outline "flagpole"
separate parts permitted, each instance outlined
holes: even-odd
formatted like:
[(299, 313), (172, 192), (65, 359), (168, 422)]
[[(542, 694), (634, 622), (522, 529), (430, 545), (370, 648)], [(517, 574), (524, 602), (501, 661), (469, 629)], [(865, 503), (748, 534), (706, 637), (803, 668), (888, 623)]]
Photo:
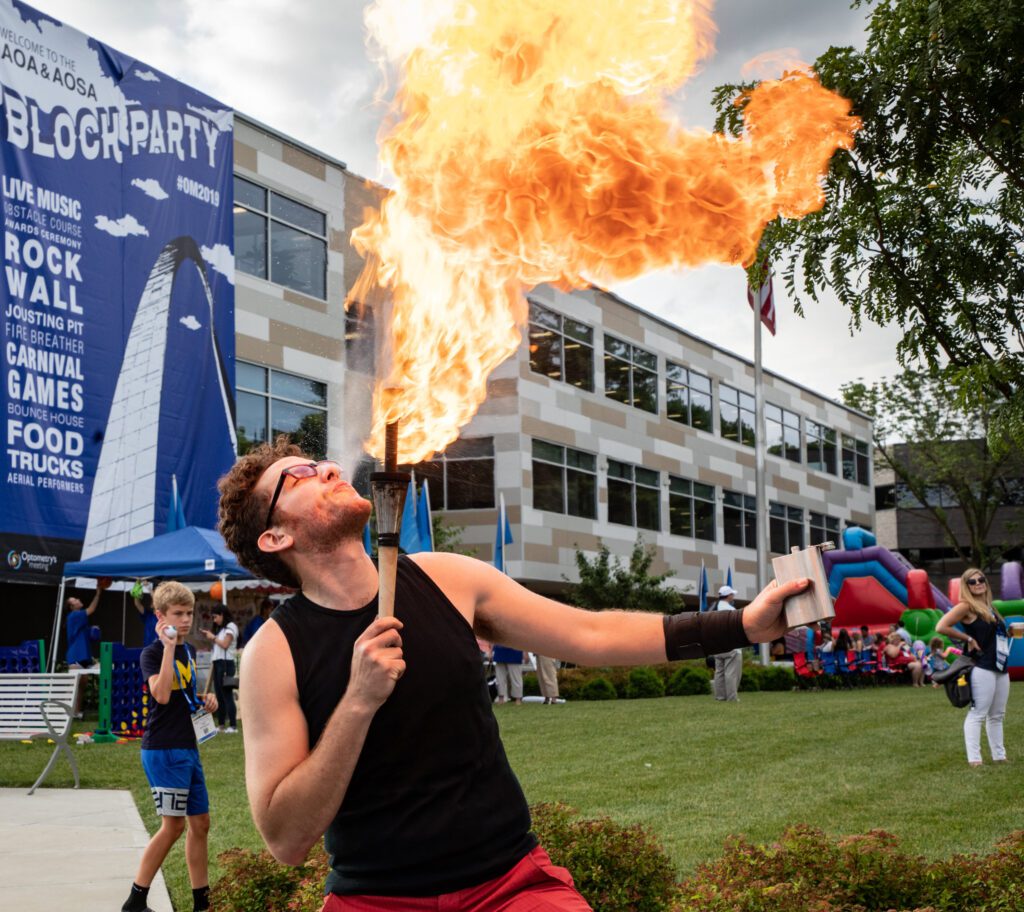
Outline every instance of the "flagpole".
[[(760, 295), (753, 308), (754, 334), (755, 437), (755, 491), (757, 526), (756, 534), (757, 592), (761, 592), (767, 584), (767, 565), (769, 530), (769, 515), (766, 492), (765, 473), (765, 461), (766, 451), (761, 328), (762, 316)], [(770, 645), (763, 642), (760, 646), (761, 665), (770, 664)]]

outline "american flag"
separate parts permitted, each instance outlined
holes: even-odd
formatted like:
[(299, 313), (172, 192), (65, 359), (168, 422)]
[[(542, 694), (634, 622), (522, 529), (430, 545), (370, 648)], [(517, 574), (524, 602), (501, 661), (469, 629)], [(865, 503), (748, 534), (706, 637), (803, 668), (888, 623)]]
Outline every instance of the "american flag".
[(772, 274), (769, 268), (765, 273), (764, 280), (758, 289), (748, 286), (747, 295), (748, 302), (751, 308), (759, 310), (763, 324), (774, 337), (776, 333), (776, 314), (772, 286)]

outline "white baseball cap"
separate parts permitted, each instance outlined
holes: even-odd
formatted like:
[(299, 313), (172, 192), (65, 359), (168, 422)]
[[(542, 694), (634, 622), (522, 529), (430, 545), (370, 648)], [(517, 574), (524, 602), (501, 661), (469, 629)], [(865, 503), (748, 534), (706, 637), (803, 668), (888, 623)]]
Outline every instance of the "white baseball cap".
[(728, 585), (722, 585), (718, 591), (718, 598), (724, 598), (738, 594), (735, 589)]

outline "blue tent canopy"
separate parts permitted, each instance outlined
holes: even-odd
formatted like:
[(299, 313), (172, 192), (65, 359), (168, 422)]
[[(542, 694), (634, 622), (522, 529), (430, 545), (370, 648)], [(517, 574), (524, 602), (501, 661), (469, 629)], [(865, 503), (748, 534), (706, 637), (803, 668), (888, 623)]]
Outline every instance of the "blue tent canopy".
[(240, 565), (217, 531), (193, 526), (190, 526), (121, 548), (82, 561), (64, 564), (63, 577), (109, 577), (134, 579), (171, 578), (183, 581), (226, 577), (230, 579), (249, 579), (253, 576)]

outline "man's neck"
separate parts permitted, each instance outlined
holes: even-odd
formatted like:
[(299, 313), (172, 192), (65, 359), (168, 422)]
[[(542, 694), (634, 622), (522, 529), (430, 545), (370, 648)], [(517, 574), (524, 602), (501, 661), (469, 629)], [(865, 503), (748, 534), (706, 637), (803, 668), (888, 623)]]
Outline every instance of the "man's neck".
[(376, 567), (366, 553), (361, 541), (347, 542), (330, 552), (303, 555), (297, 560), (295, 570), (302, 581), (302, 593), (317, 605), (338, 610), (355, 610), (369, 603), (378, 592), (378, 576)]

